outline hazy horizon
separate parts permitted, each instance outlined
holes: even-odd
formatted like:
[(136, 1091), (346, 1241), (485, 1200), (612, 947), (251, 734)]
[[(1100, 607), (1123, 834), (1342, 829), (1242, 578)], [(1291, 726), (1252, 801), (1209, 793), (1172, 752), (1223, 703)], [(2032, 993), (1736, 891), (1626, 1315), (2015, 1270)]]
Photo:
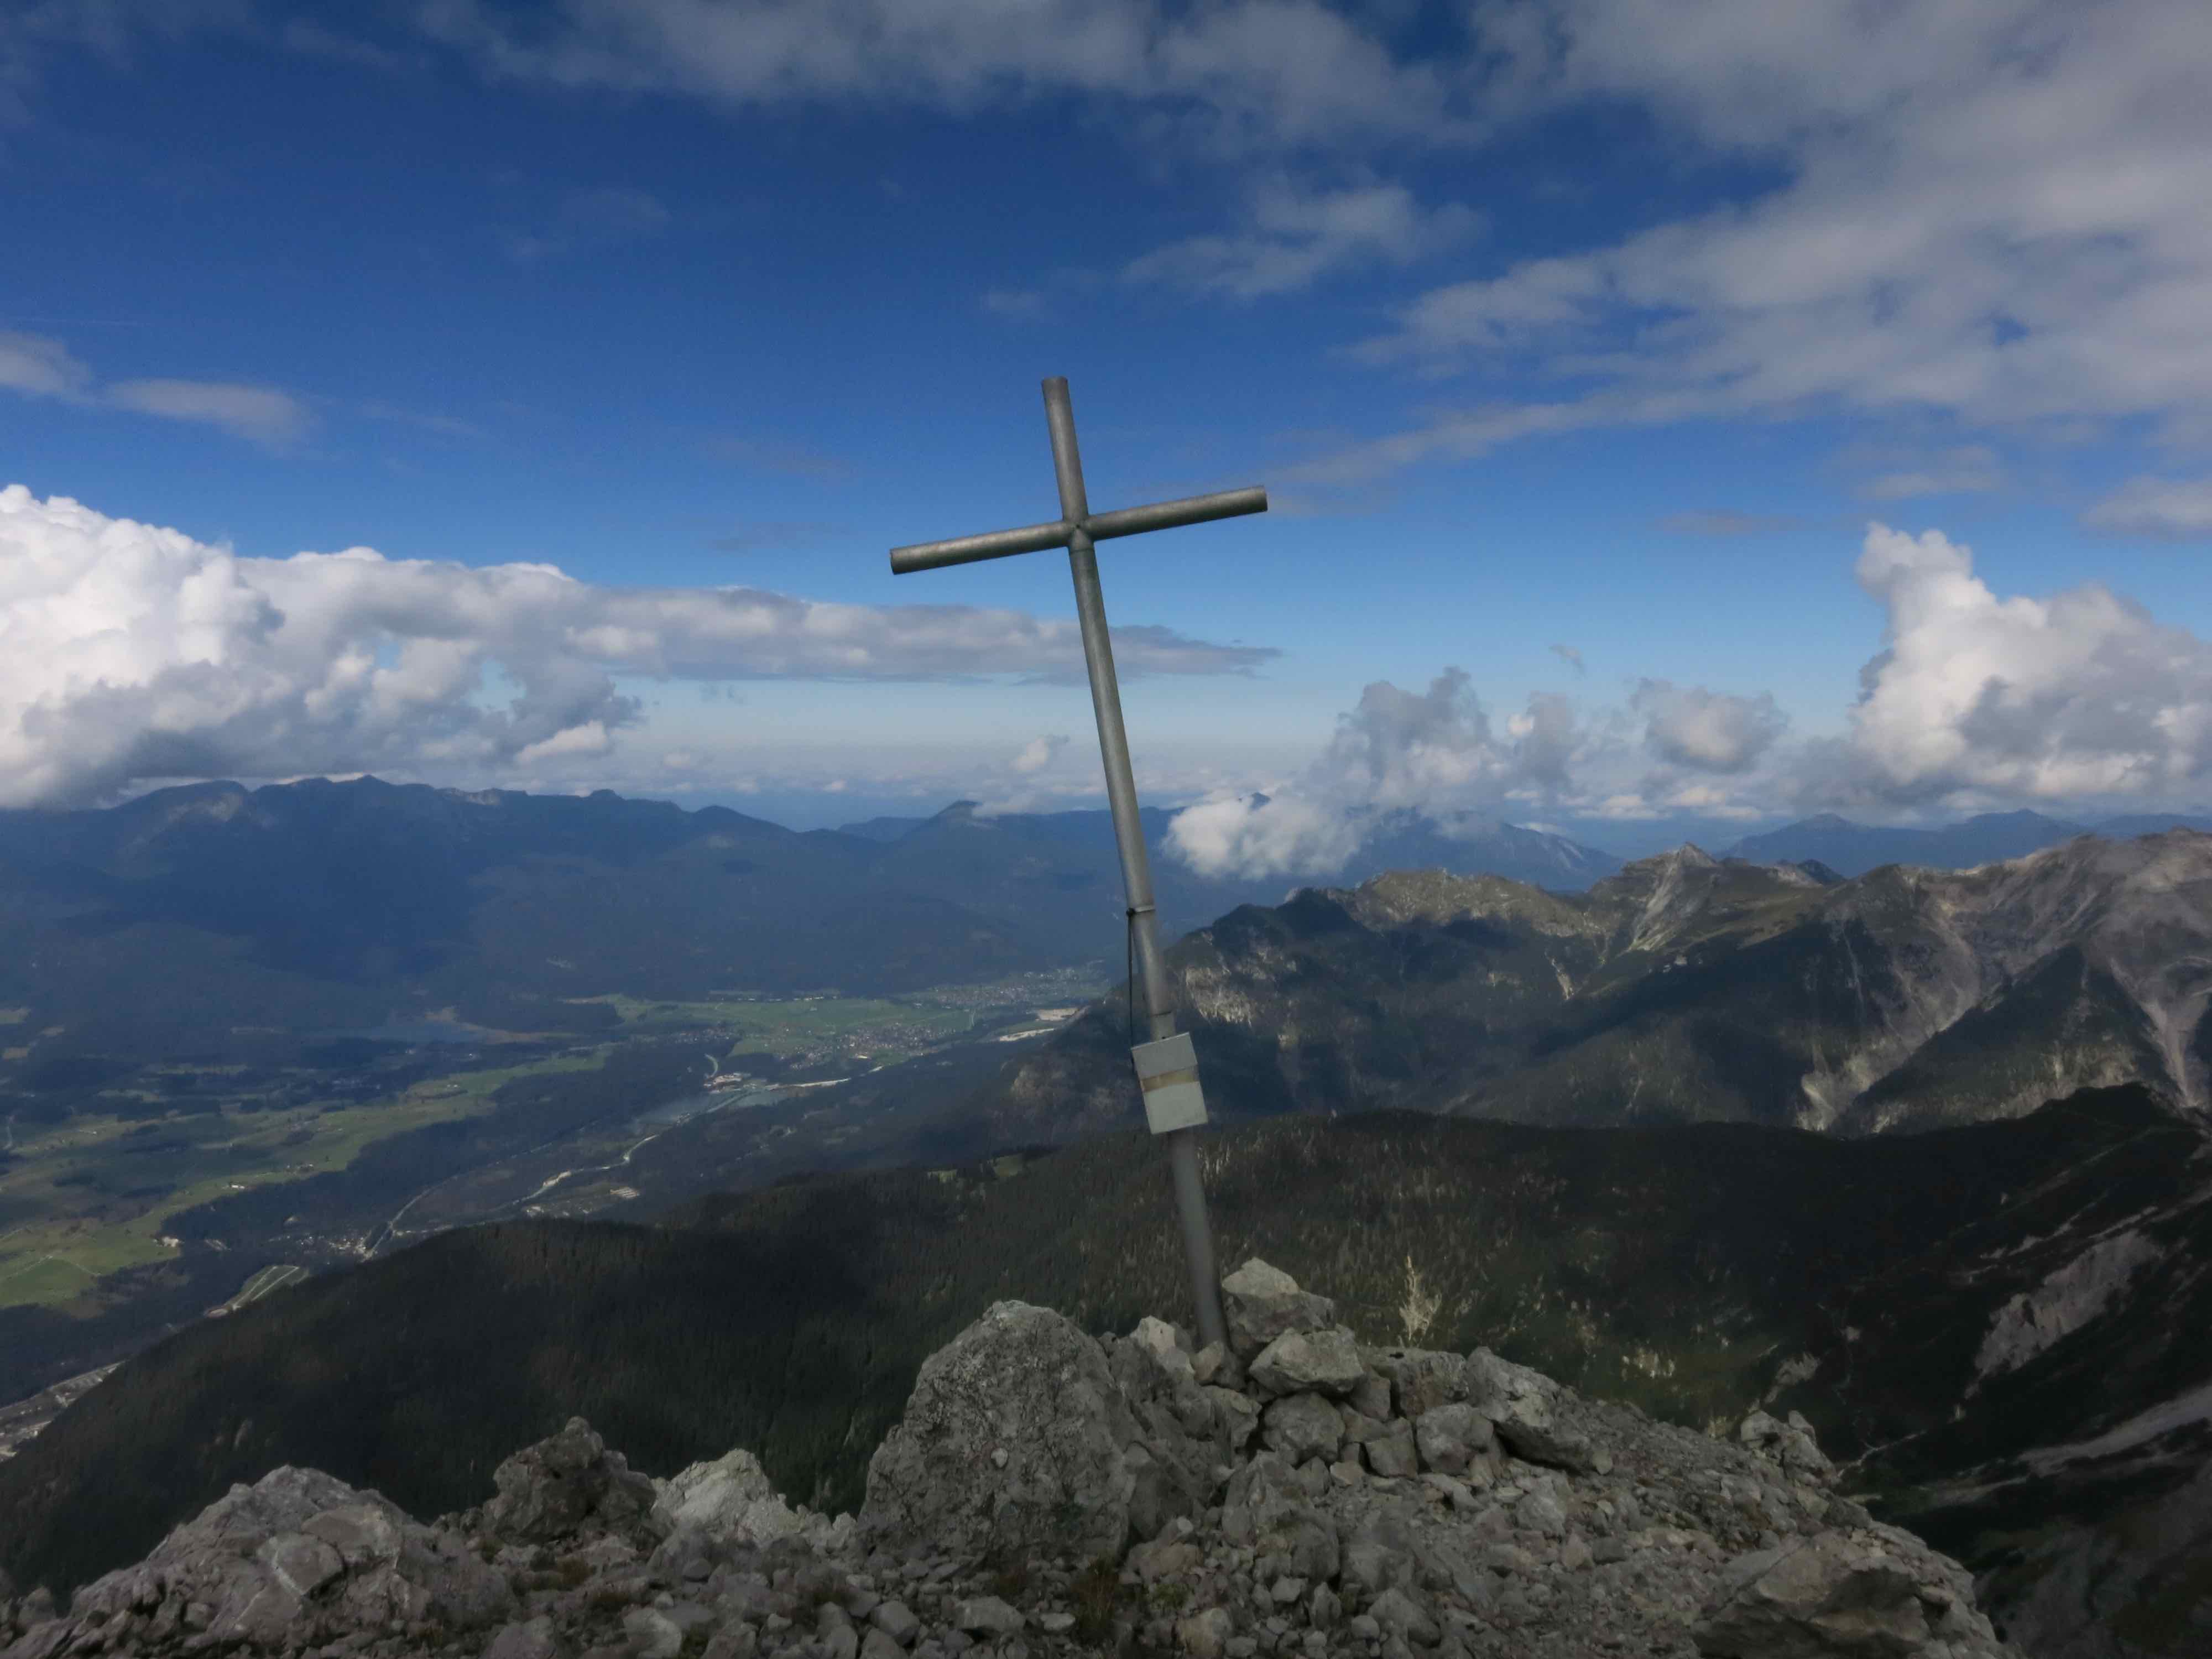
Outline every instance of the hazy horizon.
[[(719, 806), (798, 832), (844, 828), (881, 817), (924, 821), (971, 797), (956, 797), (920, 805), (904, 798), (848, 794), (779, 798), (727, 793), (677, 801), (665, 795), (633, 795), (627, 799), (667, 802), (688, 812)], [(1814, 814), (1743, 823), (1689, 817), (1637, 823), (1577, 823), (1506, 817), (1498, 821), (1553, 833), (1629, 862), (1689, 843), (1716, 853), (1745, 838), (1772, 832)], [(1952, 813), (1879, 818), (1837, 814), (1866, 829), (1938, 830), (1961, 823), (1979, 814)], [(163, 789), (192, 782), (231, 781), (247, 790), (304, 781), (303, 778), (232, 780), (169, 780), (132, 791), (107, 805), (121, 806)], [(2123, 814), (2072, 815), (2045, 811), (2045, 817), (2093, 829), (2100, 820)], [(1142, 808), (1177, 813), (1199, 802), (1170, 799), (1139, 801)], [(1048, 805), (1036, 811), (1108, 812), (1103, 795), (1095, 803)], [(2174, 816), (2212, 820), (2212, 803), (2174, 810)], [(339, 783), (369, 775), (396, 786), (421, 781), (357, 773), (330, 779)], [(987, 817), (1015, 810), (977, 802), (977, 815)], [(590, 789), (568, 792), (523, 791), (527, 793), (585, 795)], [(1176, 858), (1180, 850), (1171, 838), (1163, 852)], [(1325, 879), (1329, 870), (1302, 872)]]

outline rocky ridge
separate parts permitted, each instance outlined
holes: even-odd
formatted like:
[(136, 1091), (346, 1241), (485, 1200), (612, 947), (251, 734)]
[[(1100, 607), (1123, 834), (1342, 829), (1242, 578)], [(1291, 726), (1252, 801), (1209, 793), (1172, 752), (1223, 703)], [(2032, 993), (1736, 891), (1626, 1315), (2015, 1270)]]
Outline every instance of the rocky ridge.
[(1269, 1655), (1595, 1659), (1696, 1654), (1742, 1659), (1996, 1659), (2011, 1653), (1978, 1609), (1966, 1570), (1843, 1496), (1805, 1421), (1754, 1412), (1720, 1440), (1589, 1398), (1482, 1346), (1468, 1354), (1359, 1344), (1327, 1299), (1255, 1260), (1223, 1282), (1230, 1342), (1194, 1350), (1188, 1334), (1156, 1318), (1099, 1340), (1051, 1310), (1000, 1301), (922, 1365), (903, 1418), (873, 1455), (861, 1514), (829, 1518), (787, 1504), (745, 1449), (659, 1480), (634, 1471), (580, 1419), (503, 1463), (484, 1505), (426, 1524), (319, 1471), (281, 1467), (176, 1528), (145, 1560), (80, 1588), (64, 1613), (44, 1589), (19, 1598), (0, 1580), (0, 1659), (103, 1654), (525, 1659), (1029, 1659), (1106, 1649), (1233, 1659)]
[[(1571, 1127), (1717, 1120), (1760, 1122), (1848, 1138), (1912, 1133), (2021, 1116), (2069, 1091), (2142, 1082), (2200, 1120), (2212, 1103), (2212, 834), (2179, 829), (2120, 842), (2088, 836), (2010, 860), (1952, 872), (1891, 865), (1845, 882), (1801, 867), (1716, 859), (1691, 845), (1632, 863), (1577, 893), (1433, 869), (1392, 871), (1349, 889), (1304, 888), (1279, 905), (1234, 911), (1168, 947), (1164, 960), (1177, 1026), (1191, 1034), (1217, 1118), (1399, 1109)], [(1007, 1142), (1071, 1139), (1138, 1121), (1142, 1106), (1126, 1059), (1126, 1009), (1110, 995), (1007, 1066), (971, 1104)]]

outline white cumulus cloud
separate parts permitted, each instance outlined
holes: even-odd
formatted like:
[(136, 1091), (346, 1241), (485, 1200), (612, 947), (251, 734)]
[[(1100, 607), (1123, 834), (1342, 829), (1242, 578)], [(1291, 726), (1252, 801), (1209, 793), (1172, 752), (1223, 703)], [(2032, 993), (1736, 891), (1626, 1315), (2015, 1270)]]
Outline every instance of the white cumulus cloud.
[(1566, 700), (1538, 694), (1500, 738), (1470, 689), (1466, 672), (1449, 667), (1419, 694), (1381, 680), (1365, 686), (1356, 708), (1340, 717), (1328, 749), (1298, 778), (1278, 789), (1252, 794), (1224, 790), (1177, 814), (1170, 823), (1167, 843), (1176, 857), (1202, 873), (1257, 877), (1277, 873), (1324, 875), (1344, 866), (1380, 816), (1416, 811), (1444, 824), (1494, 813), (1511, 790), (1564, 786), (1579, 735)]
[(1316, 763), (1286, 781), (1226, 781), (1172, 820), (1168, 844), (1178, 859), (1208, 874), (1325, 876), (1343, 866), (1389, 813), (1418, 811), (1447, 836), (1484, 821), (1639, 820), (1682, 813), (1745, 822), (1788, 811), (1857, 812), (1872, 819), (2027, 805), (2085, 816), (2177, 805), (2201, 797), (2212, 774), (2212, 642), (2156, 620), (2142, 605), (2092, 581), (2051, 596), (1999, 595), (1973, 573), (1971, 550), (1935, 529), (1914, 535), (1875, 522), (1866, 526), (1853, 574), (1885, 613), (1881, 647), (1861, 669), (1862, 697), (1841, 715), (1841, 732), (1797, 738), (1775, 697), (1637, 677), (1622, 706), (1580, 708), (1561, 696), (1539, 693), (1496, 727), (1453, 669), (1416, 694), (1383, 682), (1368, 686)]
[[(1085, 678), (1077, 624), (956, 605), (872, 607), (817, 602), (757, 589), (599, 590), (538, 562), (483, 567), (388, 558), (366, 547), (264, 559), (199, 542), (179, 531), (106, 516), (64, 496), (42, 501), (16, 483), (0, 490), (0, 806), (104, 805), (145, 781), (436, 770), (495, 781), (523, 767), (607, 755), (618, 731), (644, 723), (639, 700), (617, 693), (615, 673), (715, 682), (781, 678), (872, 680), (957, 679), (989, 670), (1075, 685)], [(1241, 672), (1276, 654), (1267, 647), (1211, 646), (1155, 626), (1115, 631), (1121, 674)], [(516, 688), (504, 708), (483, 707), (486, 678), (495, 671)]]
[(1702, 687), (1678, 688), (1669, 682), (1646, 678), (1640, 682), (1631, 704), (1646, 720), (1645, 742), (1651, 751), (1662, 761), (1690, 769), (1729, 774), (1747, 772), (1784, 730), (1788, 721), (1768, 693), (1753, 698), (1712, 691)]
[(1065, 735), (1048, 734), (1039, 736), (1024, 747), (1011, 763), (1014, 772), (1025, 775), (1037, 773), (1048, 766), (1070, 739)]
[(2046, 599), (1997, 597), (1973, 572), (1971, 550), (1933, 529), (1917, 536), (1871, 523), (1855, 571), (1861, 586), (1887, 608), (1886, 647), (1862, 670), (1863, 698), (1850, 712), (1849, 737), (1808, 744), (1797, 782), (1800, 803), (1916, 803), (1967, 795), (2052, 803), (2089, 795), (2174, 799), (2212, 776), (2212, 643), (2157, 621), (2139, 604), (2091, 581)]

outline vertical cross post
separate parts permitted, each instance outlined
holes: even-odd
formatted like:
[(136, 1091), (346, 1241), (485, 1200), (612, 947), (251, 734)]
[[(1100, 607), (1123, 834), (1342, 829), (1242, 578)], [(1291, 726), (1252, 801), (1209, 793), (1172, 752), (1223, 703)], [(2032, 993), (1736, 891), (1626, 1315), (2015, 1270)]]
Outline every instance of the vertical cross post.
[(1152, 1132), (1165, 1139), (1201, 1343), (1226, 1342), (1213, 1249), (1198, 1163), (1194, 1135), (1206, 1119), (1190, 1038), (1175, 1032), (1171, 1000), (1160, 957), (1152, 880), (1135, 793), (1095, 551), (1097, 540), (1267, 510), (1265, 489), (1255, 487), (1091, 515), (1089, 512), (1066, 380), (1054, 376), (1042, 383), (1061, 512), (1060, 520), (1011, 530), (890, 550), (891, 569), (899, 574), (1057, 547), (1067, 548), (1109, 797), (1152, 1038), (1132, 1051)]

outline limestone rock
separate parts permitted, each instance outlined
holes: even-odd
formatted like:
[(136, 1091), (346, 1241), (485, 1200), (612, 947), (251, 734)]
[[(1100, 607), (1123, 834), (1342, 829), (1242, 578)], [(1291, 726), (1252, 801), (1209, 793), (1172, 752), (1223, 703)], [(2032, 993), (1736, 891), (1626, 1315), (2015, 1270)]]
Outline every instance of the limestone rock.
[(1129, 1552), (1126, 1565), (1147, 1585), (1158, 1579), (1196, 1569), (1204, 1559), (1202, 1550), (1183, 1540), (1163, 1538), (1134, 1546)]
[(1001, 1302), (923, 1365), (903, 1420), (872, 1461), (864, 1527), (791, 1505), (744, 1449), (649, 1482), (579, 1422), (502, 1465), (493, 1502), (429, 1527), (314, 1471), (282, 1470), (228, 1497), (137, 1566), (81, 1589), (68, 1617), (46, 1620), (51, 1597), (0, 1603), (0, 1659), (927, 1659), (1174, 1650), (1224, 1659), (1485, 1659), (1699, 1652), (1723, 1659), (2018, 1659), (1980, 1612), (1966, 1569), (1836, 1493), (1809, 1425), (1754, 1413), (1723, 1439), (1590, 1398), (1496, 1354), (1357, 1348), (1335, 1397), (1261, 1357), (1330, 1346), (1329, 1304), (1249, 1263), (1248, 1303), (1290, 1318), (1241, 1364), (1232, 1351), (1192, 1356), (1188, 1335), (1160, 1319), (1096, 1341), (1051, 1310)]
[(1193, 1377), (1192, 1356), (1188, 1347), (1188, 1338), (1175, 1327), (1155, 1316), (1143, 1317), (1127, 1340), (1136, 1349), (1145, 1353), (1170, 1377)]
[(136, 1614), (174, 1631), (188, 1625), (216, 1644), (278, 1650), (351, 1630), (395, 1631), (424, 1622), (462, 1630), (496, 1625), (514, 1613), (514, 1596), (505, 1579), (451, 1535), (423, 1527), (376, 1493), (360, 1492), (319, 1471), (284, 1466), (250, 1486), (241, 1484), (168, 1535), (144, 1560), (83, 1586), (72, 1597), (69, 1613), (32, 1632), (8, 1650), (12, 1656), (50, 1654)]
[(1421, 1646), (1435, 1646), (1440, 1641), (1441, 1631), (1436, 1620), (1407, 1589), (1393, 1586), (1376, 1596), (1368, 1613), (1386, 1633)]
[(564, 1659), (566, 1650), (551, 1617), (543, 1615), (524, 1621), (510, 1623), (497, 1632), (485, 1650), (483, 1659)]
[(915, 1640), (920, 1626), (918, 1619), (903, 1601), (894, 1598), (879, 1602), (867, 1615), (870, 1625), (887, 1635), (902, 1646), (909, 1644)]
[(1270, 1343), (1288, 1332), (1324, 1330), (1334, 1322), (1334, 1304), (1328, 1298), (1303, 1291), (1289, 1275), (1254, 1257), (1220, 1282), (1221, 1299), (1231, 1353), (1246, 1364)]
[(1227, 1430), (1206, 1389), (1197, 1382), (1176, 1328), (1147, 1317), (1128, 1338), (1105, 1344), (1108, 1368), (1130, 1412), (1144, 1455), (1128, 1457), (1137, 1485), (1132, 1494), (1133, 1526), (1138, 1537), (1153, 1537), (1164, 1521), (1201, 1509), (1213, 1485), (1210, 1472), (1231, 1455)]
[(1389, 1376), (1377, 1371), (1363, 1350), (1362, 1358), (1366, 1368), (1345, 1401), (1346, 1406), (1373, 1419), (1388, 1420), (1394, 1412), (1394, 1397), (1392, 1385)]
[(1712, 1601), (1691, 1633), (1701, 1653), (1722, 1659), (1770, 1659), (1773, 1656), (1915, 1653), (1938, 1641), (1995, 1644), (1987, 1618), (1974, 1610), (1963, 1570), (1893, 1528), (1880, 1534), (1831, 1532), (1741, 1556), (1728, 1565)]
[(1130, 1535), (1143, 1540), (1156, 1538), (1175, 1520), (1191, 1515), (1202, 1505), (1203, 1488), (1189, 1480), (1146, 1443), (1135, 1443), (1125, 1449), (1121, 1456), (1132, 1479), (1127, 1507)]
[(1315, 1630), (1325, 1632), (1333, 1628), (1341, 1617), (1341, 1599), (1326, 1584), (1315, 1587), (1307, 1603), (1309, 1622)]
[(1488, 1449), (1496, 1437), (1491, 1421), (1463, 1401), (1434, 1405), (1419, 1416), (1413, 1428), (1421, 1468), (1455, 1476), (1466, 1471), (1474, 1458)]
[(1261, 1409), (1258, 1404), (1240, 1391), (1208, 1385), (1204, 1390), (1215, 1413), (1219, 1432), (1231, 1453), (1243, 1453), (1258, 1425)]
[(1201, 1385), (1219, 1382), (1231, 1387), (1236, 1386), (1243, 1381), (1241, 1370), (1224, 1344), (1215, 1342), (1206, 1345), (1193, 1356), (1192, 1365), (1194, 1379)]
[(1571, 1397), (1558, 1382), (1529, 1368), (1503, 1359), (1486, 1347), (1478, 1347), (1468, 1358), (1465, 1377), (1468, 1401), (1494, 1425), (1496, 1435), (1517, 1457), (1553, 1467), (1583, 1472), (1606, 1473), (1611, 1467), (1610, 1455), (1595, 1447), (1588, 1433), (1563, 1419), (1560, 1413), (1571, 1407)]
[(1283, 1557), (1288, 1572), (1312, 1580), (1334, 1580), (1340, 1568), (1340, 1547), (1335, 1525), (1316, 1504), (1280, 1455), (1262, 1451), (1232, 1478), (1224, 1498), (1222, 1531), (1231, 1543), (1252, 1546), (1257, 1553)]
[(1275, 1338), (1250, 1362), (1250, 1377), (1255, 1389), (1276, 1396), (1311, 1389), (1336, 1399), (1348, 1395), (1367, 1374), (1352, 1333), (1338, 1326), (1314, 1331), (1291, 1331)]
[(1738, 1437), (1744, 1445), (1775, 1459), (1792, 1478), (1830, 1487), (1835, 1481), (1838, 1474), (1830, 1460), (1820, 1451), (1808, 1422), (1799, 1412), (1791, 1411), (1786, 1422), (1778, 1421), (1762, 1410), (1755, 1410), (1743, 1419), (1738, 1428)]
[(871, 1460), (861, 1522), (863, 1534), (959, 1553), (1052, 1553), (1086, 1560), (1100, 1554), (1119, 1555), (1127, 1539), (1133, 1474), (1121, 1454), (1137, 1436), (1134, 1421), (1097, 1343), (1057, 1312), (1009, 1300), (997, 1304), (922, 1364), (904, 1413)]
[(682, 1650), (684, 1638), (682, 1629), (659, 1609), (650, 1607), (631, 1609), (623, 1616), (622, 1626), (634, 1659), (676, 1659)]
[(1418, 1473), (1416, 1425), (1400, 1419), (1382, 1426), (1382, 1431), (1370, 1437), (1360, 1447), (1367, 1467), (1376, 1476), (1386, 1479), (1409, 1477)]
[(1231, 1616), (1224, 1608), (1210, 1608), (1178, 1620), (1176, 1629), (1176, 1638), (1182, 1650), (1196, 1659), (1218, 1659), (1224, 1653), (1231, 1628)]
[(1344, 1437), (1344, 1424), (1337, 1407), (1318, 1393), (1309, 1390), (1284, 1395), (1270, 1402), (1261, 1413), (1261, 1440), (1269, 1450), (1281, 1453), (1294, 1465), (1315, 1455), (1333, 1462)]
[(684, 1553), (675, 1535), (687, 1530), (701, 1533), (721, 1550), (741, 1545), (767, 1545), (783, 1536), (803, 1536), (817, 1549), (834, 1552), (853, 1525), (850, 1516), (829, 1517), (787, 1503), (753, 1452), (739, 1447), (717, 1459), (693, 1463), (669, 1480), (653, 1480), (656, 1495), (652, 1513), (653, 1528), (667, 1535), (660, 1550)]
[(762, 1545), (801, 1530), (800, 1519), (784, 1501), (754, 1454), (740, 1447), (714, 1461), (692, 1463), (668, 1481), (655, 1481), (654, 1518), (672, 1533), (683, 1525), (698, 1528)]
[(965, 1632), (994, 1636), (1009, 1635), (1022, 1629), (1026, 1622), (1025, 1617), (997, 1595), (987, 1595), (964, 1600), (958, 1604), (952, 1620), (954, 1627)]
[(1369, 1515), (1344, 1542), (1342, 1549), (1342, 1583), (1348, 1589), (1356, 1589), (1369, 1601), (1387, 1589), (1413, 1584), (1418, 1577), (1412, 1528), (1406, 1518), (1384, 1510)]
[(1363, 1350), (1363, 1358), (1372, 1369), (1388, 1381), (1397, 1415), (1417, 1419), (1433, 1407), (1468, 1398), (1468, 1360), (1463, 1356), (1445, 1352), (1404, 1348), (1382, 1350)]
[(621, 1452), (611, 1452), (582, 1417), (572, 1417), (560, 1431), (507, 1459), (494, 1474), (497, 1495), (483, 1507), (484, 1530), (502, 1543), (550, 1543), (590, 1530), (612, 1534), (643, 1547), (658, 1541), (660, 1529), (652, 1516), (659, 1496), (652, 1479), (629, 1470)]

